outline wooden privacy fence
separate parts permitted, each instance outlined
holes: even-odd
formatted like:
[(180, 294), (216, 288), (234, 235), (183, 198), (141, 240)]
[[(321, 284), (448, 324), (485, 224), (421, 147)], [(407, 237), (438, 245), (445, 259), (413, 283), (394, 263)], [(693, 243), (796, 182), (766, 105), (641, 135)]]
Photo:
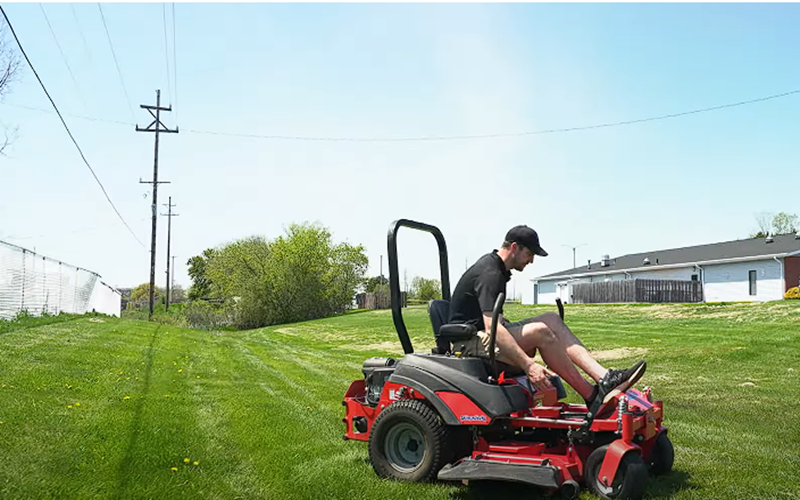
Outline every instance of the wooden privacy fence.
[(702, 284), (698, 281), (646, 279), (632, 279), (590, 283), (582, 283), (572, 285), (571, 303), (690, 303), (703, 301), (703, 295)]
[[(391, 308), (391, 298), (389, 293), (360, 293), (356, 295), (356, 303), (358, 309), (387, 309)], [(406, 292), (401, 292), (401, 307), (407, 307), (407, 296)]]

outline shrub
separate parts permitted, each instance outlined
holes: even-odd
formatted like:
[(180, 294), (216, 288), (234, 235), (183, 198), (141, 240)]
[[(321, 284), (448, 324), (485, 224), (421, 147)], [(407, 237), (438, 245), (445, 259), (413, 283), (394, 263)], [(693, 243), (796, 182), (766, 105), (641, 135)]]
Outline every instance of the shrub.
[(195, 300), (188, 303), (183, 311), (183, 315), (188, 323), (190, 328), (210, 330), (219, 328), (229, 326), (233, 323), (230, 312), (222, 305), (217, 305), (201, 300)]
[(784, 295), (784, 299), (800, 299), (800, 290), (798, 287), (794, 287), (787, 290)]

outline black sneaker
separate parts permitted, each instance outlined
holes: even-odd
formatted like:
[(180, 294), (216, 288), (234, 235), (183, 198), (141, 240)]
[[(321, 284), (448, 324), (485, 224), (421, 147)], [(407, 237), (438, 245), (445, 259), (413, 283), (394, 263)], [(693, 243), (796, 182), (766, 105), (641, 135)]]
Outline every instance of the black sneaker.
[(618, 394), (625, 392), (637, 382), (642, 376), (646, 369), (646, 362), (643, 360), (637, 363), (632, 367), (626, 370), (621, 370), (609, 369), (606, 374), (598, 383), (598, 397), (603, 397), (603, 403), (605, 403)]

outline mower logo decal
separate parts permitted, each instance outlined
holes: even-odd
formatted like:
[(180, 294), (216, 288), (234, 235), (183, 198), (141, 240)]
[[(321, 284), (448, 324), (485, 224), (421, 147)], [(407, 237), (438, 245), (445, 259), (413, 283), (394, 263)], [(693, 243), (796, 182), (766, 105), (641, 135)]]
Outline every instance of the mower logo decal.
[(484, 415), (462, 415), (459, 419), (463, 422), (487, 422), (487, 417)]

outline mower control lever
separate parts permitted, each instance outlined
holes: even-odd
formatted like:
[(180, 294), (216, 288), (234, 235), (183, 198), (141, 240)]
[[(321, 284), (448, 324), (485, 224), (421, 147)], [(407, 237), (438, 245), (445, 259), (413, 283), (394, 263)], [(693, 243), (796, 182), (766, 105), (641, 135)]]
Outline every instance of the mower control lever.
[(495, 351), (497, 328), (498, 319), (505, 299), (505, 294), (501, 292), (498, 296), (495, 303), (492, 314), (492, 319), (490, 331), (490, 338), (489, 351), (490, 361), (492, 368), (492, 372), (493, 382), (496, 382), (498, 378), (497, 369), (495, 358)]

